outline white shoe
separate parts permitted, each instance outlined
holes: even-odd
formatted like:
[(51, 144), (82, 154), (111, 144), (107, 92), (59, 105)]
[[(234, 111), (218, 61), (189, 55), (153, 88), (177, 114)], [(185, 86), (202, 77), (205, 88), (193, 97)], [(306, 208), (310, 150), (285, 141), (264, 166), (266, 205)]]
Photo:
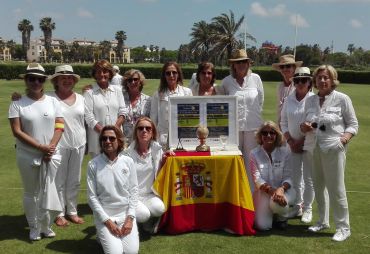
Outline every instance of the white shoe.
[(56, 236), (55, 232), (51, 229), (50, 228), (40, 233), (45, 237), (48, 238), (54, 238)]
[(41, 240), (40, 231), (38, 228), (30, 228), (29, 239), (32, 241), (37, 241)]
[(335, 241), (339, 242), (344, 241), (351, 235), (351, 233), (349, 229), (337, 229), (336, 232), (333, 237), (332, 240)]
[(301, 218), (301, 222), (306, 223), (310, 223), (312, 220), (312, 210), (308, 210), (304, 211)]
[(330, 226), (328, 224), (324, 224), (318, 223), (317, 224), (309, 227), (308, 230), (308, 231), (313, 232), (317, 232), (321, 231), (325, 229), (328, 229)]
[(289, 210), (287, 217), (288, 218), (293, 218), (302, 216), (302, 208), (299, 206), (293, 206), (295, 207), (290, 207)]

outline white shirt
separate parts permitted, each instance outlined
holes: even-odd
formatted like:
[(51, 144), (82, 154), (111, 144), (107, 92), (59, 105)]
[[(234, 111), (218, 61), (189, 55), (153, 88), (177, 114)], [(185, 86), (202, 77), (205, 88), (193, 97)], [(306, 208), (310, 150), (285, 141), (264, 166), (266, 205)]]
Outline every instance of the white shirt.
[(182, 86), (178, 85), (175, 91), (171, 92), (167, 90), (164, 92), (159, 94), (159, 91), (155, 92), (152, 98), (151, 104), (150, 117), (156, 125), (158, 131), (158, 135), (163, 134), (168, 134), (169, 125), (168, 118), (169, 112), (168, 108), (169, 104), (169, 97), (180, 96), (192, 96), (192, 93), (190, 89)]
[(297, 139), (304, 137), (304, 135), (300, 129), (300, 124), (305, 121), (305, 115), (304, 108), (306, 99), (314, 94), (312, 92), (308, 92), (304, 98), (300, 101), (297, 100), (296, 95), (296, 91), (292, 91), (294, 92), (286, 98), (283, 105), (281, 113), (281, 119), (280, 126), (283, 133), (289, 132), (292, 138)]
[[(358, 131), (359, 126), (351, 100), (348, 96), (335, 90), (328, 95), (327, 95), (321, 108), (319, 102), (319, 96), (315, 95), (307, 98), (305, 105), (305, 117), (306, 121), (317, 123), (318, 127), (313, 131), (306, 134), (305, 145), (305, 149), (313, 151), (316, 143), (317, 142), (321, 149), (325, 151), (342, 145), (340, 138), (343, 133), (346, 132), (356, 135)], [(325, 131), (319, 130), (320, 126), (325, 126)]]
[(102, 223), (106, 221), (111, 217), (119, 217), (125, 215), (130, 215), (135, 216), (135, 210), (137, 205), (138, 195), (137, 178), (133, 160), (125, 155), (120, 154), (115, 161), (110, 161), (104, 153), (101, 153), (88, 163), (87, 179), (88, 197), (88, 202), (94, 214), (95, 220)]
[(277, 92), (277, 113), (278, 121), (276, 122), (280, 123), (281, 119), (280, 118), (283, 105), (286, 98), (295, 91), (295, 87), (293, 82), (291, 82), (289, 86), (285, 86), (284, 82), (282, 82), (278, 85)]
[[(41, 144), (49, 144), (54, 134), (55, 124), (55, 119), (59, 117), (63, 117), (59, 101), (51, 96), (45, 95), (43, 99), (37, 101), (33, 100), (27, 96), (22, 96), (19, 100), (11, 102), (9, 109), (9, 118), (19, 118), (20, 120), (22, 130)], [(16, 139), (17, 148), (25, 149), (33, 153), (37, 154), (41, 154), (41, 152), (35, 148), (29, 145), (24, 143), (18, 139)]]
[(234, 95), (238, 97), (238, 109), (239, 131), (252, 131), (258, 129), (263, 122), (261, 117), (264, 98), (264, 91), (262, 82), (259, 76), (254, 73), (250, 73), (245, 77), (242, 86), (230, 75), (226, 77), (222, 80), (220, 91), (221, 94), (230, 95)]
[(78, 148), (86, 144), (86, 134), (84, 122), (84, 97), (76, 92), (75, 94), (76, 98), (75, 102), (71, 105), (67, 104), (57, 96), (55, 92), (50, 92), (49, 95), (57, 99), (60, 103), (62, 113), (64, 117), (64, 131), (62, 136), (58, 144), (63, 148)]
[(95, 125), (99, 122), (103, 126), (110, 124), (115, 124), (117, 119), (120, 115), (127, 116), (127, 110), (123, 96), (122, 91), (120, 87), (116, 86), (109, 85), (105, 91), (96, 84), (94, 84), (92, 88), (86, 91), (83, 95), (85, 99), (85, 120), (88, 126), (88, 146), (89, 152), (99, 153), (100, 149), (99, 147), (98, 138), (99, 134), (94, 130)]
[[(199, 96), (199, 91), (200, 85), (199, 83), (195, 83), (191, 88), (193, 96)], [(213, 86), (215, 93), (218, 94), (218, 90), (219, 86), (215, 83), (214, 82)], [(205, 96), (208, 95), (213, 95), (211, 94), (205, 94)]]
[(285, 146), (277, 147), (274, 150), (271, 154), (272, 163), (268, 155), (261, 145), (252, 150), (249, 157), (249, 164), (255, 184), (255, 185), (258, 190), (262, 184), (267, 183), (274, 188), (278, 188), (285, 182), (292, 186), (291, 177), (292, 170), (289, 166), (288, 162), (290, 155), (290, 151)]
[(121, 88), (122, 87), (122, 83), (123, 77), (118, 73), (116, 73), (111, 80), (111, 85), (113, 85), (117, 86)]

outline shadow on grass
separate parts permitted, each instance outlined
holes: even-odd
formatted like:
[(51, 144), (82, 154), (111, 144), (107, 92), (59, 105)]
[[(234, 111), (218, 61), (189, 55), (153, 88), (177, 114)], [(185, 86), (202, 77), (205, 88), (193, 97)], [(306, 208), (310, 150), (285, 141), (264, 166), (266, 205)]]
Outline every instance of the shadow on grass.
[(23, 215), (12, 216), (10, 215), (4, 215), (0, 216), (0, 242), (4, 240), (11, 240), (15, 239), (30, 243), (32, 242), (29, 239), (29, 230), (27, 226), (27, 222), (25, 216)]
[(304, 237), (311, 238), (332, 237), (333, 234), (329, 232), (325, 231), (319, 233), (315, 233), (308, 231), (308, 225), (296, 225), (288, 224), (288, 225), (287, 229), (283, 230), (281, 230), (273, 228), (272, 230), (266, 231), (256, 231), (256, 237), (264, 237), (273, 235), (277, 235), (287, 237), (301, 237), (306, 238)]
[(77, 210), (79, 215), (81, 216), (88, 215), (92, 215), (93, 213), (91, 209), (87, 203), (82, 203), (84, 204), (78, 204)]

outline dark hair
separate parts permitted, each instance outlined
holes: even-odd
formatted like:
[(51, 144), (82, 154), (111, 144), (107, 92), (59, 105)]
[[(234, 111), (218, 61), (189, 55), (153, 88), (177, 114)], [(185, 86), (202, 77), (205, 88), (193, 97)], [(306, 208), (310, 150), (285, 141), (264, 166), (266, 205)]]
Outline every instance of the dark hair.
[(143, 73), (139, 70), (133, 69), (129, 69), (131, 70), (126, 71), (123, 76), (122, 85), (124, 89), (128, 92), (128, 84), (127, 79), (131, 78), (134, 74), (138, 74), (140, 81), (140, 89), (139, 87), (140, 92), (142, 91), (143, 87), (145, 84), (145, 77)]
[(178, 63), (174, 61), (169, 61), (171, 62), (166, 62), (163, 66), (161, 71), (160, 84), (158, 91), (161, 92), (165, 92), (168, 87), (167, 81), (166, 78), (166, 73), (165, 75), (166, 69), (170, 66), (174, 66), (176, 69), (178, 73), (177, 79), (177, 83), (181, 85), (183, 84), (183, 74), (181, 69)]
[(145, 121), (150, 122), (152, 129), (152, 140), (156, 141), (157, 139), (157, 131), (156, 126), (152, 120), (148, 117), (144, 116), (138, 119), (135, 124), (133, 134), (133, 139), (136, 143), (136, 145), (138, 145), (138, 141), (137, 132), (138, 128), (137, 128), (139, 123), (143, 121)]
[(108, 70), (110, 74), (109, 80), (111, 80), (114, 74), (113, 72), (113, 68), (109, 61), (105, 60), (106, 59), (101, 59), (94, 63), (94, 65), (92, 67), (92, 76), (95, 80), (95, 75), (97, 70), (99, 69)]
[(103, 152), (102, 145), (102, 141), (103, 135), (105, 131), (113, 130), (116, 136), (118, 144), (117, 152), (117, 156), (122, 150), (123, 152), (124, 144), (124, 137), (122, 132), (120, 129), (113, 125), (108, 125), (104, 126), (100, 133), (99, 138), (100, 151)]
[(198, 67), (196, 75), (196, 79), (200, 85), (200, 73), (204, 70), (210, 68), (212, 72), (212, 77), (211, 84), (213, 85), (216, 79), (216, 75), (214, 65), (210, 62), (202, 62), (198, 64)]

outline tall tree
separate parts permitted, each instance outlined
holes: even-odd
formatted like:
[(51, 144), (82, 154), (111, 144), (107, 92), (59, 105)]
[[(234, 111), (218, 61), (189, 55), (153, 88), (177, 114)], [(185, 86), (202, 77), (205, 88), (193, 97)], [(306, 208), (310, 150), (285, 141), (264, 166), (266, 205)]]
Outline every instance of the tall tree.
[(52, 55), (51, 43), (52, 41), (52, 32), (55, 28), (55, 23), (53, 22), (52, 21), (51, 17), (45, 17), (41, 19), (39, 24), (40, 28), (43, 32), (44, 36), (44, 45), (46, 52), (47, 61), (50, 62)]
[(120, 62), (121, 62), (121, 59), (123, 63), (123, 53), (124, 41), (127, 40), (127, 36), (125, 32), (121, 30), (122, 31), (117, 31), (115, 35), (115, 39), (116, 39), (118, 43), (117, 44), (116, 53)]
[(110, 56), (111, 42), (106, 40), (99, 42), (99, 45), (102, 52), (102, 57), (100, 58), (105, 59), (109, 61)]
[(24, 57), (27, 63), (27, 51), (29, 48), (30, 44), (31, 30), (32, 32), (34, 28), (30, 21), (26, 19), (22, 19), (18, 24), (18, 29), (22, 34), (22, 46)]
[(213, 40), (213, 36), (212, 38), (213, 33), (212, 26), (204, 21), (199, 21), (201, 22), (194, 23), (190, 35), (192, 38), (189, 45), (192, 52), (198, 51), (198, 54), (201, 55), (201, 61), (204, 61), (209, 59), (210, 50)]
[[(5, 48), (6, 44), (2, 39), (1, 37), (0, 40), (0, 55), (3, 55), (3, 60), (5, 60), (5, 55), (3, 51)], [(1, 61), (1, 57), (0, 59)]]
[(13, 59), (14, 57), (14, 56), (16, 48), (16, 42), (14, 40), (10, 40), (6, 42), (6, 47), (8, 47), (10, 52), (10, 54), (12, 57)]
[(355, 48), (354, 44), (349, 44), (347, 48), (347, 50), (350, 54), (351, 56), (352, 54), (355, 50)]
[(215, 32), (214, 36), (215, 44), (214, 52), (218, 52), (218, 54), (223, 54), (225, 50), (227, 53), (227, 57), (230, 58), (232, 50), (241, 47), (239, 40), (236, 38), (238, 37), (237, 33), (241, 26), (244, 20), (244, 14), (240, 19), (236, 21), (233, 13), (230, 9), (230, 15), (223, 13), (219, 16), (212, 18), (212, 28)]

